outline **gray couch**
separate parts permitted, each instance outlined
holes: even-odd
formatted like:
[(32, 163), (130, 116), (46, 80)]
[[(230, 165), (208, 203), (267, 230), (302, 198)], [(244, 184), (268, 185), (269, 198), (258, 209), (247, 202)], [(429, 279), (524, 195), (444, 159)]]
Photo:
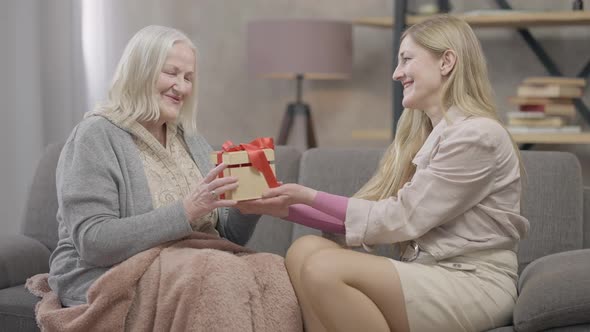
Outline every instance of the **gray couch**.
[[(522, 210), (531, 222), (531, 233), (521, 244), (519, 253), (520, 267), (519, 297), (514, 312), (514, 326), (496, 329), (495, 332), (521, 331), (590, 331), (590, 246), (590, 189), (583, 189), (580, 164), (573, 154), (558, 152), (534, 152), (522, 152), (528, 176)], [(38, 299), (22, 287), (27, 277), (48, 271), (48, 259), (57, 242), (55, 179), (55, 169), (61, 145), (52, 145), (47, 148), (41, 159), (31, 187), (22, 227), (22, 233), (18, 235), (0, 235), (0, 331), (33, 331), (37, 329), (33, 309)], [(284, 182), (296, 182), (335, 194), (350, 195), (371, 177), (384, 150), (378, 149), (313, 149), (301, 154), (294, 148), (279, 146), (277, 150), (277, 177)], [(260, 222), (248, 246), (257, 250), (284, 255), (291, 242), (299, 236), (319, 232), (302, 226), (265, 216)], [(377, 252), (384, 255), (394, 255), (391, 246), (381, 246)]]

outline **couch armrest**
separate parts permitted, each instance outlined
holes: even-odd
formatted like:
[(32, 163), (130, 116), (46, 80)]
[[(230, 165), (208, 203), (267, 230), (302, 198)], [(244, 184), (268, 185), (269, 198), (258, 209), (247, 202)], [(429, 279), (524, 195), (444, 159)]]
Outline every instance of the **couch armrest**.
[(517, 331), (538, 331), (558, 327), (590, 323), (590, 276), (590, 249), (583, 249), (554, 254), (539, 258), (528, 265), (521, 274), (518, 286), (519, 294), (514, 311), (514, 324)]
[(48, 248), (38, 241), (32, 238), (19, 234), (12, 235), (0, 235), (0, 290), (9, 287), (25, 283), (26, 279), (36, 274), (48, 272), (50, 252)]

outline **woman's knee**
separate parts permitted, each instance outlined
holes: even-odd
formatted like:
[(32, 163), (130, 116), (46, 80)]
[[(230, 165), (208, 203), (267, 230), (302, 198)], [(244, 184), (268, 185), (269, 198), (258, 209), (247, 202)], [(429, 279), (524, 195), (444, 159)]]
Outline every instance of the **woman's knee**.
[(305, 288), (313, 292), (324, 290), (340, 281), (339, 270), (338, 263), (334, 260), (337, 250), (324, 250), (309, 257), (303, 264), (301, 268), (301, 281)]
[(323, 249), (338, 247), (337, 244), (320, 236), (314, 235), (306, 235), (295, 240), (288, 250), (285, 259), (285, 263), (288, 269), (301, 266), (307, 258)]

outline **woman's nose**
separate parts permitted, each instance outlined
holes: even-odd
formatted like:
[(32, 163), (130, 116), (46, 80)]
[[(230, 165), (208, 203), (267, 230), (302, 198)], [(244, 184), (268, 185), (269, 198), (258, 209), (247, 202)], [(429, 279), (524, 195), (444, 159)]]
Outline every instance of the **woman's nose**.
[(190, 84), (182, 78), (178, 80), (177, 81), (175, 85), (175, 90), (179, 92), (179, 93), (186, 94), (190, 93)]
[(400, 71), (399, 64), (394, 71), (392, 77), (392, 79), (398, 81), (402, 79), (403, 75), (401, 69)]

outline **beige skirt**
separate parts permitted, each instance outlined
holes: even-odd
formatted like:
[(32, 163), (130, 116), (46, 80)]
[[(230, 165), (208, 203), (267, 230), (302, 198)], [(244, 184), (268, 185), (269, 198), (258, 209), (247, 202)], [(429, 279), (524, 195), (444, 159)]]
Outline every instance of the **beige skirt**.
[(494, 328), (512, 324), (512, 313), (517, 296), (516, 284), (518, 267), (516, 253), (506, 250), (486, 250), (455, 257), (437, 262), (427, 253), (421, 252), (416, 261), (408, 262), (392, 261), (399, 274), (404, 295), (410, 330), (414, 332), (436, 331), (440, 332), (449, 331), (455, 332), (464, 331), (486, 331)]

